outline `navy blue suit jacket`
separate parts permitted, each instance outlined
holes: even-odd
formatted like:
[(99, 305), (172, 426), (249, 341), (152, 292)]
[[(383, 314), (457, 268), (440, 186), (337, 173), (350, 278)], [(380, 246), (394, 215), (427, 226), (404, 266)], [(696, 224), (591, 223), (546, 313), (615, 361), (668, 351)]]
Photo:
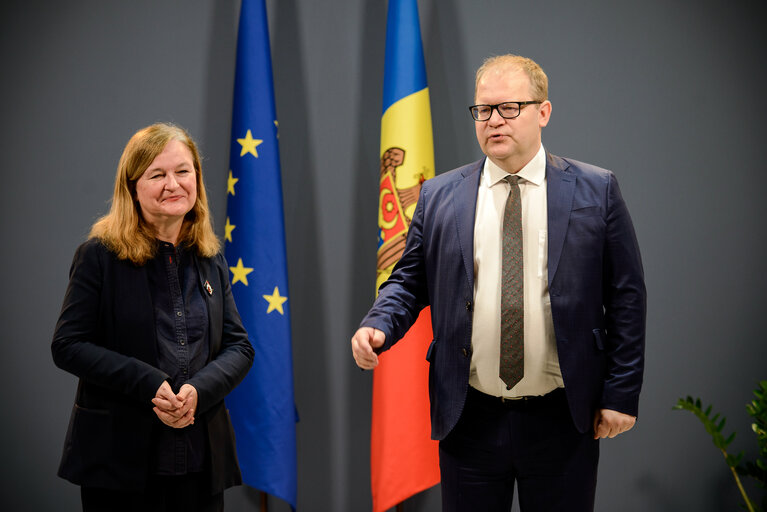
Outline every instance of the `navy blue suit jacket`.
[[(580, 432), (591, 430), (596, 408), (607, 408), (637, 416), (644, 361), (646, 295), (640, 254), (632, 222), (613, 173), (588, 164), (547, 154), (546, 168), (548, 221), (548, 283), (559, 360), (572, 419)], [(484, 159), (425, 181), (408, 234), (406, 248), (388, 280), (381, 286), (377, 300), (360, 325), (381, 329), (387, 338), (381, 350), (387, 350), (405, 334), (423, 307), (430, 305), (434, 337), (426, 356), (430, 363), (429, 386), (433, 439), (444, 439), (460, 418), (469, 384), (474, 279), (473, 264), (473, 239), (478, 186)]]

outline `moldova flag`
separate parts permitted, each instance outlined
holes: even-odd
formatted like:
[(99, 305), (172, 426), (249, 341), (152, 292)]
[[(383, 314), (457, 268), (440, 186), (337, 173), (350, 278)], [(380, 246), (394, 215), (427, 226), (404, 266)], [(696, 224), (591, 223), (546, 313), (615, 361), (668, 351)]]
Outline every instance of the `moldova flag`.
[[(430, 105), (416, 0), (390, 0), (388, 5), (381, 145), (379, 223), (379, 243), (377, 255), (377, 288), (386, 280), (403, 251), (407, 232), (423, 181), (434, 176), (434, 161)], [(371, 432), (371, 483), (374, 512), (382, 512), (439, 482), (438, 443), (430, 439), (430, 421), (428, 387), (428, 363), (425, 358), (432, 334), (429, 308), (422, 311), (417, 321), (400, 342), (380, 357), (378, 366), (374, 371), (372, 427)]]

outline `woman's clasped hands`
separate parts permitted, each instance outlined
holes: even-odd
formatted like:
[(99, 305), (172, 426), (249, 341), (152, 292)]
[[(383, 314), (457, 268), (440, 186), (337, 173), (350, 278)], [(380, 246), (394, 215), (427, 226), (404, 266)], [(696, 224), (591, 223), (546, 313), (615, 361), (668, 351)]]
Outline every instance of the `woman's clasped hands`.
[(183, 384), (176, 395), (167, 381), (164, 381), (157, 391), (155, 398), (151, 399), (154, 406), (153, 410), (160, 420), (165, 424), (174, 428), (184, 428), (194, 423), (194, 414), (196, 410), (197, 402), (197, 391), (191, 384)]

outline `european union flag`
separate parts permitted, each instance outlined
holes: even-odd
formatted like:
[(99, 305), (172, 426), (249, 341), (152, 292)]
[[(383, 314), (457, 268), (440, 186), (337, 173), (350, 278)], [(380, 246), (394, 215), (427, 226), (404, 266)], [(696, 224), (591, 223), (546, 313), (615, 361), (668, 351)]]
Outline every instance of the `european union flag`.
[(283, 499), (295, 509), (297, 488), (295, 423), (297, 419), (294, 400), (288, 286), (281, 181), (268, 24), (264, 0), (243, 0), (240, 15), (232, 122), (230, 164), (227, 191), (228, 200), (225, 233), (225, 255), (230, 265), (232, 289), (241, 316), (255, 350), (254, 364), (247, 377), (226, 399), (236, 434), (237, 450), (244, 481), (248, 485)]

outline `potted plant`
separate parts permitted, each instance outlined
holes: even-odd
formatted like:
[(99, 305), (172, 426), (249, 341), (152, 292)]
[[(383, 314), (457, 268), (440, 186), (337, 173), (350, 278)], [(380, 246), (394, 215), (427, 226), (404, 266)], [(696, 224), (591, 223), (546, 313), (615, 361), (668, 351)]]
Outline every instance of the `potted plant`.
[(756, 460), (743, 462), (743, 451), (735, 455), (728, 453), (727, 449), (735, 437), (735, 431), (726, 437), (722, 432), (727, 420), (718, 413), (711, 416), (713, 406), (709, 405), (704, 411), (700, 398), (694, 399), (690, 396), (685, 399), (680, 398), (673, 410), (687, 410), (695, 414), (703, 424), (706, 430), (711, 436), (714, 444), (722, 453), (727, 464), (730, 469), (747, 508), (751, 512), (756, 512), (760, 510), (767, 510), (767, 495), (762, 499), (761, 509), (747, 495), (739, 476), (748, 476), (755, 479), (761, 488), (767, 489), (767, 379), (760, 382), (754, 393), (755, 399), (750, 403), (746, 405), (747, 412), (753, 418), (752, 429), (756, 436), (759, 450)]

